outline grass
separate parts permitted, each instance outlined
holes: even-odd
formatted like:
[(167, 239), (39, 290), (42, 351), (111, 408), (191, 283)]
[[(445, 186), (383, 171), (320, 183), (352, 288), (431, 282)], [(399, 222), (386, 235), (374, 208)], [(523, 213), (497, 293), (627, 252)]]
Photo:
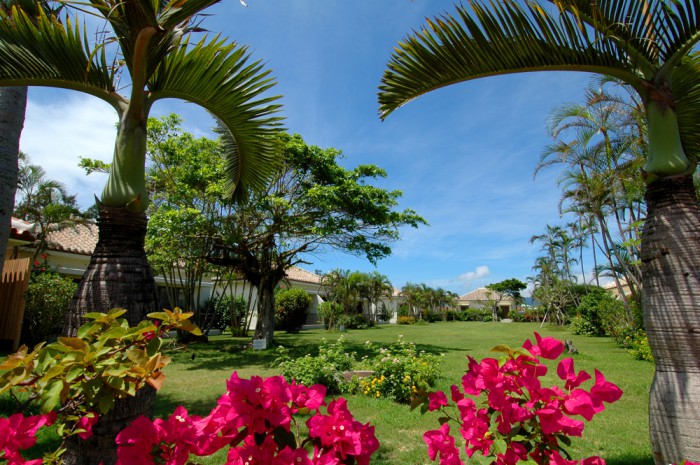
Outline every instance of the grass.
[[(436, 387), (443, 390), (458, 382), (465, 370), (467, 354), (477, 359), (495, 355), (489, 349), (499, 344), (518, 346), (536, 330), (542, 335), (572, 340), (580, 352), (574, 356), (577, 371), (583, 369), (592, 373), (596, 368), (625, 392), (622, 399), (609, 407), (586, 427), (583, 438), (575, 440), (571, 448), (573, 458), (599, 454), (611, 465), (653, 465), (648, 434), (648, 393), (653, 374), (653, 364), (635, 360), (607, 338), (594, 338), (570, 335), (565, 329), (553, 327), (540, 328), (535, 324), (514, 324), (450, 322), (408, 326), (386, 326), (343, 333), (348, 350), (363, 355), (365, 340), (384, 346), (396, 341), (400, 334), (426, 352), (442, 354), (441, 375)], [(249, 339), (216, 336), (207, 344), (193, 344), (185, 348), (169, 351), (174, 363), (166, 368), (167, 380), (156, 401), (156, 415), (166, 416), (180, 404), (185, 405), (192, 414), (206, 415), (225, 391), (225, 382), (235, 370), (244, 378), (252, 375), (267, 376), (280, 374), (272, 365), (277, 356), (274, 350), (254, 351), (247, 348)], [(346, 396), (350, 409), (359, 421), (373, 423), (381, 446), (372, 461), (373, 465), (429, 464), (422, 436), (425, 431), (439, 427), (435, 414), (422, 415), (418, 412), (384, 399), (375, 399), (359, 396)], [(322, 339), (336, 340), (341, 334), (316, 329), (295, 334), (276, 334), (276, 342), (288, 348), (293, 356), (302, 356), (308, 353), (315, 354)], [(225, 453), (202, 461), (210, 465), (223, 463)], [(560, 384), (552, 362), (549, 381)]]

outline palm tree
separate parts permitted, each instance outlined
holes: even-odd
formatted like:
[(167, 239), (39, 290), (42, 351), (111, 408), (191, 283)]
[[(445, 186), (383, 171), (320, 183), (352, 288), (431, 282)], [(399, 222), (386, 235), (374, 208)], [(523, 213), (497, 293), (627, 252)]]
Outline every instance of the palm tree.
[(648, 158), (643, 170), (646, 186), (647, 216), (642, 234), (643, 298), (645, 325), (656, 364), (656, 372), (650, 395), (650, 426), (654, 458), (659, 465), (685, 459), (700, 460), (700, 405), (700, 313), (696, 310), (700, 297), (700, 209), (690, 175), (695, 171), (700, 140), (700, 56), (692, 50), (700, 38), (700, 3), (692, 1), (638, 0), (529, 0), (523, 5), (515, 0), (505, 0), (485, 5), (475, 0), (457, 8), (456, 16), (447, 14), (428, 21), (427, 26), (402, 41), (396, 49), (383, 76), (379, 97), (381, 117), (385, 118), (400, 106), (421, 95), (443, 86), (487, 76), (532, 71), (584, 71), (613, 76), (634, 89), (645, 106), (648, 131)]
[[(77, 20), (63, 21), (42, 11), (35, 17), (16, 7), (0, 17), (0, 85), (42, 85), (77, 90), (103, 99), (115, 109), (120, 119), (110, 175), (100, 200), (99, 242), (73, 303), (65, 331), (73, 335), (80, 324), (80, 315), (88, 311), (104, 311), (117, 306), (127, 307), (129, 322), (134, 325), (157, 306), (154, 281), (143, 250), (146, 221), (145, 211), (149, 201), (145, 183), (146, 123), (152, 105), (162, 98), (181, 98), (201, 105), (222, 122), (227, 140), (229, 189), (243, 194), (248, 187), (261, 187), (267, 179), (277, 149), (272, 136), (279, 129), (274, 98), (261, 95), (275, 83), (259, 62), (251, 63), (245, 47), (229, 44), (219, 37), (203, 39), (194, 45), (190, 43), (192, 33), (200, 30), (195, 16), (218, 0), (195, 0), (186, 2), (137, 0), (92, 0), (89, 7), (94, 14), (103, 16), (114, 32), (121, 59), (112, 63), (106, 57), (105, 42), (91, 49)], [(118, 92), (118, 80), (125, 71), (131, 84), (128, 98)]]
[[(119, 122), (110, 174), (99, 203), (99, 237), (97, 245), (72, 305), (64, 332), (75, 335), (85, 311), (104, 312), (115, 307), (127, 308), (129, 324), (135, 325), (157, 307), (156, 287), (144, 250), (147, 219), (144, 213), (149, 203), (145, 182), (146, 128), (148, 117), (154, 102), (166, 98), (179, 98), (201, 105), (220, 121), (227, 159), (228, 190), (239, 198), (244, 198), (248, 189), (263, 187), (274, 167), (278, 151), (279, 124), (277, 98), (264, 95), (276, 83), (259, 62), (252, 62), (245, 47), (228, 43), (218, 36), (191, 43), (192, 34), (201, 30), (197, 16), (219, 0), (160, 1), (144, 0), (90, 0), (90, 2), (64, 2), (104, 18), (115, 35), (92, 48), (78, 18), (64, 21), (42, 10), (33, 15), (17, 7), (0, 11), (0, 86), (47, 86), (80, 91), (107, 101), (119, 115)], [(74, 447), (66, 456), (68, 463), (112, 463), (115, 459), (113, 441), (103, 434), (96, 434), (93, 442)], [(142, 412), (153, 395), (144, 390), (144, 396), (115, 409), (125, 417)], [(111, 419), (100, 418), (106, 430), (118, 431), (120, 426), (108, 425)], [(120, 94), (120, 79), (127, 84), (128, 95)], [(116, 45), (118, 49), (113, 62), (106, 55)]]

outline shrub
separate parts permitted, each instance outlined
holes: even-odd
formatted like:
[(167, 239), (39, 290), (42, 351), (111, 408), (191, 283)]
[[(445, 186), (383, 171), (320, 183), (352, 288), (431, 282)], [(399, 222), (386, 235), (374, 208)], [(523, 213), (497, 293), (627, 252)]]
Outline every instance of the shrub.
[(323, 323), (326, 329), (332, 329), (338, 325), (338, 319), (344, 312), (342, 305), (338, 303), (334, 302), (327, 301), (321, 303), (318, 310), (319, 317)]
[(507, 318), (510, 319), (515, 322), (521, 322), (525, 321), (525, 314), (520, 312), (516, 310), (510, 310), (508, 313)]
[(514, 349), (501, 345), (492, 349), (501, 353), (500, 359), (486, 358), (479, 362), (469, 356), (468, 372), (462, 377), (461, 385), (452, 385), (450, 393), (452, 404), (444, 392), (430, 393), (423, 403), (423, 411), (441, 411), (440, 429), (426, 432), (424, 436), (430, 460), (436, 461), (439, 454), (440, 464), (462, 464), (460, 453), (450, 432), (450, 420), (459, 424), (461, 436), (465, 441), (465, 453), (477, 463), (500, 464), (599, 464), (605, 462), (597, 456), (574, 462), (565, 448), (571, 444), (570, 436), (581, 436), (585, 425), (577, 416), (590, 421), (594, 415), (604, 410), (604, 403), (616, 402), (623, 392), (596, 370), (594, 383), (588, 391), (580, 386), (592, 378), (585, 371), (575, 372), (573, 359), (567, 358), (560, 361), (555, 371), (565, 386), (543, 387), (540, 378), (548, 372), (541, 359), (555, 360), (562, 354), (565, 344), (552, 338), (542, 338), (535, 332), (536, 344), (528, 341), (520, 348)]
[(646, 332), (643, 330), (639, 330), (633, 335), (626, 338), (626, 346), (629, 347), (628, 351), (633, 355), (635, 359), (653, 362), (654, 360), (649, 344)]
[(399, 316), (397, 319), (397, 324), (402, 325), (410, 325), (415, 324), (416, 321), (414, 316)]
[[(371, 397), (382, 397), (391, 399), (397, 402), (408, 402), (420, 392), (424, 392), (433, 386), (439, 372), (439, 358), (424, 351), (418, 351), (414, 343), (404, 341), (400, 336), (398, 341), (386, 348), (379, 349), (377, 356), (365, 361), (365, 368), (374, 372), (372, 377), (361, 379), (358, 386), (358, 392)], [(371, 344), (367, 342), (367, 347), (371, 349)]]
[(389, 310), (384, 302), (382, 302), (380, 308), (378, 315), (378, 318), (383, 321), (388, 322), (390, 321), (393, 316), (393, 314), (391, 310)]
[(281, 346), (277, 348), (279, 356), (274, 363), (281, 368), (282, 374), (287, 380), (294, 380), (298, 383), (308, 386), (319, 384), (324, 385), (330, 393), (341, 393), (341, 385), (343, 381), (342, 372), (350, 370), (355, 360), (355, 354), (346, 352), (344, 348), (344, 340), (341, 336), (335, 343), (330, 343), (324, 339), (319, 348), (319, 352), (316, 357), (309, 354), (299, 358), (292, 358), (287, 349)]
[(457, 321), (459, 318), (459, 314), (457, 311), (453, 310), (447, 310), (446, 313), (446, 320), (449, 321)]
[(348, 315), (345, 324), (347, 328), (352, 329), (364, 329), (370, 327), (374, 327), (375, 323), (372, 318), (369, 317), (362, 314), (357, 314), (353, 315)]
[(489, 310), (485, 310), (480, 308), (467, 308), (460, 313), (459, 318), (462, 321), (483, 321), (484, 316), (491, 316), (491, 312)]
[(581, 316), (581, 315), (577, 315), (571, 319), (569, 328), (570, 332), (574, 335), (578, 335), (597, 336), (597, 330), (595, 326)]
[(614, 306), (615, 299), (608, 293), (604, 290), (600, 288), (594, 288), (582, 297), (581, 302), (576, 309), (576, 315), (571, 319), (578, 317), (575, 328), (578, 332), (574, 334), (594, 336), (601, 336), (605, 335), (605, 329), (601, 317), (602, 307), (608, 306)]
[(429, 311), (431, 310), (426, 310), (423, 314), (423, 320), (430, 323), (433, 322), (442, 321), (443, 318), (441, 314), (437, 312)]
[(53, 272), (39, 272), (32, 274), (28, 288), (25, 295), (25, 308), (22, 340), (30, 347), (40, 342), (55, 339), (61, 332), (66, 316), (69, 304), (78, 285), (69, 278), (63, 277)]
[(308, 308), (312, 300), (305, 290), (298, 288), (290, 288), (278, 291), (275, 296), (276, 309), (275, 318), (275, 328), (289, 332), (298, 332), (306, 322), (308, 315)]

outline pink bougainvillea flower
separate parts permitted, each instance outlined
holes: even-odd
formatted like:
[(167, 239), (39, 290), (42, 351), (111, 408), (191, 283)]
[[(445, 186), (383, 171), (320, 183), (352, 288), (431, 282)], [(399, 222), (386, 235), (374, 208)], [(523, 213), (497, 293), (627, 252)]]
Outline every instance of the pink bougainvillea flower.
[(601, 458), (597, 456), (593, 456), (582, 460), (582, 465), (606, 465), (606, 461)]
[(118, 434), (116, 438), (117, 448), (117, 460), (116, 465), (153, 465), (154, 461), (152, 454), (154, 447), (160, 443), (157, 430), (152, 421), (144, 416), (140, 416)]
[(428, 431), (424, 434), (423, 438), (428, 447), (428, 453), (430, 460), (435, 461), (440, 454), (440, 465), (464, 464), (459, 458), (459, 452), (455, 445), (455, 439), (450, 434), (450, 429), (449, 424), (444, 423), (439, 430)]
[(595, 383), (590, 390), (590, 394), (607, 403), (611, 403), (617, 401), (622, 395), (622, 390), (615, 384), (605, 380), (604, 375), (596, 369), (594, 372), (595, 374)]
[(97, 413), (91, 412), (80, 418), (81, 419), (75, 424), (77, 429), (85, 430), (82, 432), (77, 434), (80, 438), (84, 440), (88, 439), (93, 436), (92, 428), (97, 422), (99, 418)]
[(533, 356), (553, 360), (559, 357), (563, 353), (564, 345), (562, 341), (549, 337), (542, 338), (536, 331), (535, 333), (536, 343), (534, 346), (529, 339), (523, 344), (523, 348), (527, 349)]
[(549, 464), (552, 465), (579, 465), (579, 461), (573, 460), (569, 460), (562, 457), (557, 451), (551, 452)]
[(571, 436), (581, 436), (584, 426), (583, 422), (571, 418), (563, 414), (558, 408), (549, 406), (538, 410), (535, 413), (539, 419), (544, 434), (549, 435), (559, 433)]
[(444, 406), (448, 405), (448, 400), (444, 392), (440, 391), (428, 394), (429, 404), (427, 409), (431, 412), (439, 409)]
[(578, 387), (585, 382), (591, 379), (591, 376), (583, 370), (576, 374), (574, 368), (574, 360), (571, 358), (567, 358), (560, 361), (557, 368), (557, 373), (560, 378), (565, 381), (565, 389), (569, 391)]
[(564, 407), (567, 414), (576, 415), (580, 415), (588, 421), (592, 419), (594, 415), (602, 411), (604, 408), (600, 400), (586, 391), (581, 389), (575, 389), (568, 398), (564, 402)]
[(326, 405), (325, 401), (326, 387), (322, 385), (318, 384), (308, 387), (297, 383), (294, 380), (290, 386), (292, 402), (296, 405), (297, 410), (300, 408), (305, 408), (314, 411), (318, 410), (321, 406)]
[(26, 417), (20, 413), (14, 414), (7, 418), (0, 418), (0, 449), (4, 449), (7, 452), (17, 452), (20, 450), (25, 450), (35, 445), (37, 440), (35, 436), (37, 430), (44, 426), (49, 426), (56, 420), (57, 416), (56, 412), (51, 412), (47, 414), (37, 415)]

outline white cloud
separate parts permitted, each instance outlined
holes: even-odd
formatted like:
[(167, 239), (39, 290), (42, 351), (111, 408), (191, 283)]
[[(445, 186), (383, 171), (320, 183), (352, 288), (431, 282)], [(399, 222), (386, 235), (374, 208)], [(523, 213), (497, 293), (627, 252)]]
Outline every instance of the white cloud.
[(115, 142), (117, 115), (110, 105), (96, 98), (80, 94), (54, 91), (50, 93), (40, 90), (30, 89), (24, 128), (22, 133), (21, 150), (28, 154), (32, 163), (43, 167), (47, 173), (47, 177), (63, 182), (71, 194), (78, 194), (78, 202), (84, 209), (93, 203), (95, 194), (99, 195), (106, 181), (106, 176), (97, 174), (86, 176), (77, 164), (80, 156), (111, 162)]
[(491, 274), (488, 266), (482, 265), (481, 266), (477, 266), (475, 270), (464, 273), (458, 276), (458, 281), (464, 284), (467, 284), (475, 280), (483, 278)]

